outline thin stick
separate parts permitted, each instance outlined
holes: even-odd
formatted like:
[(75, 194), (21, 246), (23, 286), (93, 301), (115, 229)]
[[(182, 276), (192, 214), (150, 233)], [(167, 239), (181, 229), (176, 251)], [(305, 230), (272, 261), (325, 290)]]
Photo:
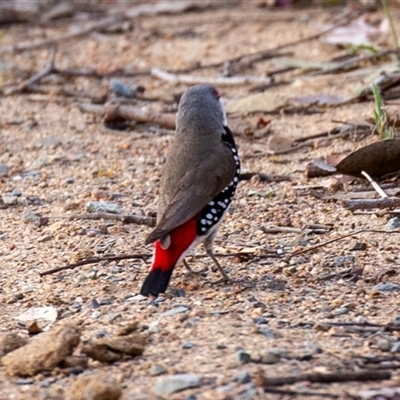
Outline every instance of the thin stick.
[(332, 373), (310, 373), (288, 376), (270, 377), (266, 377), (262, 371), (259, 371), (259, 374), (256, 378), (256, 385), (261, 387), (280, 386), (288, 384), (292, 384), (303, 381), (307, 381), (315, 383), (333, 383), (338, 382), (361, 381), (382, 380), (391, 379), (392, 373), (388, 371), (364, 370), (366, 371), (347, 371)]
[(57, 51), (56, 46), (52, 46), (51, 50), (50, 59), (44, 68), (36, 74), (31, 77), (15, 87), (12, 87), (4, 90), (4, 94), (9, 95), (26, 91), (30, 87), (35, 84), (39, 82), (42, 78), (54, 71), (54, 66), (55, 58)]
[(176, 74), (165, 71), (158, 68), (153, 68), (151, 71), (152, 76), (156, 77), (160, 79), (168, 82), (179, 83), (192, 84), (207, 83), (212, 85), (225, 86), (232, 86), (248, 84), (267, 84), (271, 83), (271, 79), (267, 78), (252, 76), (244, 76), (222, 77), (223, 76), (216, 77), (196, 76), (192, 75), (180, 74)]
[[(112, 256), (100, 257), (95, 257), (82, 260), (75, 263), (69, 264), (44, 271), (39, 273), (40, 277), (48, 275), (67, 270), (73, 269), (80, 266), (85, 265), (97, 263), (105, 261), (117, 261), (131, 259), (136, 259), (138, 258), (145, 259), (149, 258), (153, 255), (149, 253), (145, 253), (141, 254), (124, 254)], [(281, 256), (276, 254), (252, 254), (241, 252), (236, 253), (213, 254), (216, 257), (235, 257), (258, 258), (281, 258)], [(189, 256), (191, 258), (205, 258), (209, 256), (206, 254), (197, 254)]]
[(382, 198), (388, 198), (388, 196), (383, 190), (370, 176), (367, 172), (363, 171), (360, 173), (367, 178), (366, 179), (371, 183), (371, 185), (381, 197)]
[(146, 258), (151, 257), (151, 254), (131, 254), (129, 255), (120, 255), (116, 256), (98, 257), (90, 258), (78, 261), (78, 262), (66, 265), (41, 272), (39, 272), (39, 276), (41, 277), (59, 272), (66, 270), (73, 269), (80, 266), (107, 261), (118, 261), (126, 259), (133, 259), (138, 258), (142, 259)]
[(151, 227), (155, 226), (156, 219), (152, 217), (148, 217), (141, 215), (134, 215), (136, 214), (128, 215), (123, 215), (115, 214), (104, 212), (98, 212), (94, 213), (80, 214), (75, 214), (67, 217), (70, 219), (79, 219), (86, 220), (84, 219), (95, 220), (101, 220), (99, 219), (119, 221), (125, 224), (133, 224), (146, 225)]
[(288, 255), (288, 257), (291, 257), (306, 253), (312, 251), (316, 249), (341, 240), (362, 233), (383, 233), (385, 234), (400, 233), (400, 231), (392, 230), (394, 231), (377, 230), (365, 229), (361, 229), (361, 230), (347, 234), (320, 244), (307, 248), (303, 250), (297, 251)]

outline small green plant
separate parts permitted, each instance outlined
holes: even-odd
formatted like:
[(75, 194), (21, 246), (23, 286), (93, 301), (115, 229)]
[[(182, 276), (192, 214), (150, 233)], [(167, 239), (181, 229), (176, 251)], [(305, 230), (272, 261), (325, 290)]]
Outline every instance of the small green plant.
[(382, 97), (379, 88), (374, 82), (372, 85), (372, 90), (374, 98), (374, 120), (376, 125), (376, 129), (381, 139), (392, 139), (394, 136), (394, 128), (388, 125), (389, 120), (386, 111)]
[[(381, 3), (384, 11), (388, 19), (393, 40), (396, 50), (399, 50), (399, 42), (393, 19), (386, 0), (381, 0)], [(399, 54), (397, 57), (398, 57), (399, 60)]]

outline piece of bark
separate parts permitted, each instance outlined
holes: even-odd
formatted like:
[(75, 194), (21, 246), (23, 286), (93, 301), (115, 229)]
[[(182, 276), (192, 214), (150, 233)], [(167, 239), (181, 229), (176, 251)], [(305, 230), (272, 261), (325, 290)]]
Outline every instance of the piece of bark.
[(371, 199), (362, 199), (344, 200), (343, 203), (344, 207), (352, 211), (359, 209), (366, 210), (378, 208), (379, 209), (400, 207), (400, 197), (385, 197), (387, 198)]

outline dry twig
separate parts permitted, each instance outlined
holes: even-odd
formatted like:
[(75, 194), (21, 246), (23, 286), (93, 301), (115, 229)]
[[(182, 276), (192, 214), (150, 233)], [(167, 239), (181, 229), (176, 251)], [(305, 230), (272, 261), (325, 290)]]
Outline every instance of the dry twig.
[(361, 199), (343, 200), (343, 206), (352, 211), (359, 209), (365, 210), (372, 209), (394, 208), (400, 206), (400, 197), (390, 197), (375, 199)]
[(124, 105), (111, 104), (105, 105), (99, 105), (88, 103), (80, 103), (78, 106), (81, 111), (99, 115), (106, 116), (108, 121), (112, 119), (116, 119), (133, 120), (142, 123), (149, 123), (162, 126), (168, 129), (175, 129), (175, 116), (171, 114), (165, 114), (146, 108), (141, 108)]
[(269, 84), (272, 80), (269, 78), (260, 77), (252, 76), (239, 76), (225, 77), (221, 76), (215, 77), (210, 77), (194, 75), (178, 74), (171, 73), (158, 68), (154, 68), (150, 71), (153, 76), (165, 81), (175, 83), (183, 83), (192, 85), (202, 83), (207, 83), (212, 85), (225, 86), (229, 86), (249, 84)]
[(306, 381), (317, 383), (333, 383), (338, 382), (361, 381), (382, 380), (391, 379), (391, 372), (389, 371), (363, 370), (365, 371), (348, 371), (332, 373), (310, 373), (287, 376), (271, 377), (267, 377), (261, 369), (259, 369), (255, 380), (255, 384), (263, 388), (267, 388), (271, 386), (279, 386), (297, 383), (297, 382)]
[(56, 45), (51, 48), (50, 60), (43, 69), (36, 74), (31, 77), (15, 87), (11, 87), (4, 90), (4, 95), (9, 95), (23, 92), (27, 90), (33, 85), (39, 82), (40, 80), (54, 71), (54, 66), (55, 58), (57, 50)]
[(141, 215), (123, 215), (104, 212), (97, 212), (95, 213), (77, 214), (69, 216), (69, 219), (80, 219), (84, 220), (88, 219), (93, 220), (98, 220), (102, 219), (107, 220), (119, 221), (125, 224), (133, 224), (146, 225), (150, 227), (155, 227), (156, 219), (152, 217), (148, 217)]

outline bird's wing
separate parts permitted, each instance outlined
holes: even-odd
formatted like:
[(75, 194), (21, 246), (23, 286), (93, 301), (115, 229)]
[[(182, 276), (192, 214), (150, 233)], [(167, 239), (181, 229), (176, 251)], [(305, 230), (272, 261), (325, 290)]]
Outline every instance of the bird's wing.
[(224, 147), (223, 154), (220, 152), (212, 153), (207, 157), (202, 159), (200, 164), (187, 169), (179, 178), (173, 187), (165, 187), (161, 194), (159, 212), (157, 225), (147, 238), (146, 243), (150, 243), (162, 237), (172, 230), (190, 219), (196, 215), (231, 182), (235, 175), (236, 166), (231, 151), (228, 146)]

